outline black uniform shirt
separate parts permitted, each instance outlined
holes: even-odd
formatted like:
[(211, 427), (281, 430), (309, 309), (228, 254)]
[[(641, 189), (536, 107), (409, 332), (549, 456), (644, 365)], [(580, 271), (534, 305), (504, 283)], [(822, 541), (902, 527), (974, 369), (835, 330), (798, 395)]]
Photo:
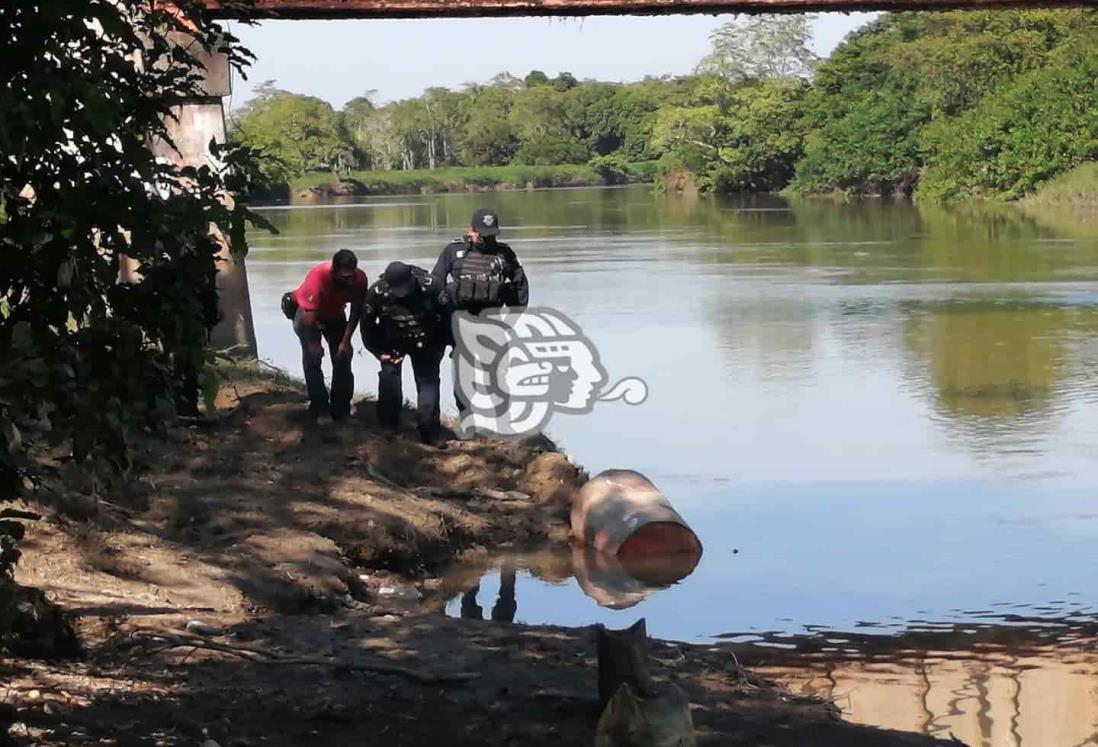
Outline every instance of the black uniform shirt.
[(447, 344), (450, 334), (450, 302), (442, 283), (424, 270), (415, 267), (413, 273), (420, 287), (418, 291), (404, 298), (388, 297), (388, 285), (383, 278), (375, 282), (367, 292), (360, 322), (364, 347), (375, 355), (413, 352), (405, 350), (397, 350), (397, 341), (390, 340), (385, 318), (386, 310), (401, 306), (414, 313), (423, 312), (423, 322), (426, 334), (426, 345), (441, 346)]
[[(445, 287), (451, 279), (456, 280), (464, 256), (469, 250), (499, 255), (503, 262), (503, 273), (506, 283), (501, 291), (500, 302), (497, 306), (524, 307), (528, 305), (529, 295), (528, 282), (524, 271), (513, 249), (507, 244), (500, 242), (475, 246), (464, 238), (453, 242), (446, 246), (440, 255), (431, 274)], [(452, 298), (457, 307), (475, 314), (486, 308), (493, 308), (492, 304), (457, 304), (456, 298)]]

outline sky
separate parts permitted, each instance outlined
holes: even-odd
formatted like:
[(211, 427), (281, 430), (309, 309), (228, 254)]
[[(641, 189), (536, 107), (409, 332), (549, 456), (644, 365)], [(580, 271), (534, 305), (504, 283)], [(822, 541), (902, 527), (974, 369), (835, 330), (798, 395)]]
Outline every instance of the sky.
[[(266, 21), (253, 27), (234, 23), (231, 29), (258, 58), (245, 80), (236, 78), (230, 107), (235, 108), (251, 98), (254, 84), (273, 79), (280, 88), (322, 98), (338, 108), (350, 99), (374, 89), (378, 103), (417, 96), (430, 86), (458, 87), (468, 81), (485, 82), (503, 70), (520, 77), (536, 68), (552, 76), (566, 70), (580, 79), (593, 78), (610, 81), (630, 81), (653, 75), (689, 73), (709, 49), (709, 34), (733, 15), (650, 17), (610, 16), (569, 19), (543, 18), (290, 21)], [(848, 32), (871, 20), (873, 13), (819, 13), (813, 29), (816, 53), (826, 56)]]

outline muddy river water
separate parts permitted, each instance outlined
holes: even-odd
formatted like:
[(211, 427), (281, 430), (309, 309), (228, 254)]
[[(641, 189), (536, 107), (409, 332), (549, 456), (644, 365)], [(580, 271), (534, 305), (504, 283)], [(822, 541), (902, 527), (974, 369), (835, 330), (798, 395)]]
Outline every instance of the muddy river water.
[[(249, 270), (261, 357), (295, 372), (300, 351), (277, 301), (313, 265), (343, 246), (355, 250), (371, 280), (394, 258), (431, 266), (442, 246), (461, 232), (475, 206), (494, 206), (531, 279), (531, 301), (567, 312), (596, 344), (610, 380), (640, 376), (650, 391), (645, 403), (602, 402), (586, 415), (554, 415), (547, 432), (592, 472), (611, 467), (637, 468), (663, 489), (706, 545), (703, 560), (685, 580), (664, 589), (560, 555), (504, 557), (454, 572), (465, 581), (446, 613), (540, 623), (628, 625), (642, 615), (655, 636), (730, 648), (765, 675), (834, 700), (851, 720), (956, 737), (975, 745), (1081, 746), (1098, 737), (1098, 223), (1010, 210), (948, 210), (888, 202), (789, 202), (776, 198), (713, 200), (663, 197), (635, 188), (373, 198), (333, 205), (279, 206), (263, 211), (282, 234), (254, 235)], [(361, 353), (354, 362), (359, 390), (376, 390), (376, 362)]]

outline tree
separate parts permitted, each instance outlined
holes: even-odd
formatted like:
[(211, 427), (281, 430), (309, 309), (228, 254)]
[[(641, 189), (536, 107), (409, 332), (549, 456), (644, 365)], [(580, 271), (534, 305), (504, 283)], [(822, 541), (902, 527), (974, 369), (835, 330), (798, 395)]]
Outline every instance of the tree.
[(915, 81), (910, 79), (907, 84), (877, 90), (858, 100), (845, 117), (829, 122), (806, 137), (805, 156), (798, 165), (794, 186), (798, 191), (819, 192), (837, 189), (856, 193), (889, 194), (896, 192), (909, 194), (913, 191), (923, 164), (919, 138), (920, 131), (930, 120), (930, 109), (914, 95)]
[(543, 134), (524, 140), (518, 148), (513, 158), (513, 163), (525, 165), (551, 165), (584, 163), (588, 161), (589, 155), (587, 148), (576, 139), (556, 134)]
[(260, 100), (247, 107), (243, 115), (238, 117), (233, 133), (234, 141), (258, 150), (265, 156), (264, 169), (273, 180), (285, 182), (295, 176), (311, 171), (329, 170), (333, 171), (348, 168), (353, 160), (353, 154), (339, 113), (334, 111), (330, 104), (318, 98), (275, 90), (261, 94)]
[(649, 147), (657, 113), (662, 107), (673, 105), (683, 100), (683, 93), (686, 87), (678, 80), (649, 79), (639, 83), (624, 85), (595, 82), (585, 83), (568, 92), (566, 109), (569, 126), (576, 136), (584, 141), (593, 155), (606, 155), (619, 150), (632, 160), (641, 160), (653, 156)]
[(722, 25), (710, 35), (712, 51), (698, 66), (699, 73), (716, 75), (732, 84), (747, 80), (775, 78), (810, 78), (817, 58), (810, 48), (812, 36), (811, 27), (814, 17), (807, 14), (785, 15), (760, 15), (744, 17)]
[(568, 123), (566, 119), (565, 94), (549, 86), (541, 86), (515, 94), (508, 115), (516, 136), (523, 141), (550, 135), (563, 137), (568, 134)]
[(804, 132), (800, 120), (800, 105), (808, 86), (800, 80), (780, 79), (761, 81), (733, 89), (716, 104), (668, 108), (661, 111), (653, 133), (653, 148), (665, 151), (669, 156), (664, 166), (683, 166), (697, 175), (699, 188), (726, 193), (774, 191), (784, 188), (793, 176), (794, 166), (804, 150)]
[[(972, 194), (1013, 196), (1051, 175), (1046, 169), (1058, 169), (1083, 157), (1077, 144), (1088, 142), (1073, 99), (1059, 96), (1054, 80), (1067, 85), (1071, 70), (1086, 66), (1078, 57), (1066, 64), (1063, 56), (1098, 45), (1098, 15), (1092, 10), (1037, 10), (1013, 12), (896, 13), (883, 15), (851, 35), (816, 69), (812, 88), (803, 105), (807, 135), (805, 152), (792, 187), (800, 191), (830, 191), (911, 192), (921, 178), (932, 178), (935, 184), (918, 190), (919, 196), (952, 199)], [(1010, 100), (1027, 119), (1007, 115), (1002, 98), (1018, 84), (1029, 92)], [(1075, 92), (1083, 103), (1094, 99), (1084, 88)], [(1055, 75), (1044, 79), (1037, 71), (1057, 68)], [(999, 136), (991, 128), (991, 121), (1006, 129)], [(1053, 143), (1063, 152), (1050, 154)]]
[(521, 89), (525, 86), (523, 80), (506, 71), (494, 75), (490, 83), (491, 86), (511, 91), (516, 91)]
[(422, 101), (418, 99), (406, 99), (394, 103), (387, 107), (391, 120), (393, 133), (398, 150), (397, 162), (400, 169), (411, 170), (428, 166), (428, 150), (429, 128), (427, 120), (427, 113)]
[(554, 87), (561, 91), (568, 91), (580, 84), (575, 77), (569, 72), (561, 72), (558, 76), (551, 81)]
[(609, 83), (592, 82), (569, 92), (569, 122), (579, 137), (584, 140), (592, 154), (607, 155), (621, 146), (621, 138), (619, 128), (620, 121), (615, 103), (615, 96), (618, 86)]
[(532, 70), (524, 79), (524, 84), (526, 88), (533, 88), (539, 86), (550, 85), (550, 80), (546, 74), (540, 70)]
[(924, 140), (929, 165), (924, 180), (919, 184), (919, 196), (940, 200), (995, 196), (1018, 198), (1036, 190), (1043, 182), (1085, 161), (1098, 159), (1098, 48), (1093, 43), (1068, 46), (1046, 67), (1030, 72), (984, 98), (978, 105), (947, 125), (928, 128)]
[[(74, 463), (103, 481), (128, 468), (128, 434), (172, 416), (174, 400), (189, 399), (205, 362), (208, 335), (217, 320), (216, 262), (221, 245), (211, 233), (211, 224), (232, 240), (235, 250), (244, 251), (246, 221), (262, 222), (225, 194), (243, 196), (254, 183), (249, 150), (215, 147), (215, 163), (183, 170), (155, 156), (148, 145), (168, 138), (164, 123), (180, 100), (200, 97), (203, 74), (187, 51), (167, 41), (164, 31), (188, 31), (199, 45), (211, 51), (233, 43), (200, 6), (188, 4), (173, 12), (136, 0), (88, 3), (83, 0), (10, 0), (0, 5), (0, 23), (7, 31), (7, 53), (0, 67), (0, 153), (8, 154), (0, 162), (0, 366), (0, 498), (18, 494), (37, 469), (27, 453), (48, 446), (67, 449)], [(136, 262), (141, 282), (118, 283), (121, 256)], [(246, 51), (229, 47), (230, 64), (238, 68), (248, 60)]]
[(462, 141), (462, 162), (467, 165), (503, 165), (509, 163), (517, 150), (519, 142), (508, 116), (511, 104), (511, 94), (509, 90), (490, 86), (466, 99), (466, 121)]
[(386, 168), (383, 151), (377, 150), (373, 141), (376, 131), (376, 124), (380, 118), (373, 99), (377, 92), (372, 89), (361, 96), (356, 97), (347, 102), (342, 111), (343, 126), (357, 153), (359, 164), (371, 168)]
[(423, 97), (428, 116), (430, 135), (432, 141), (433, 155), (431, 162), (452, 165), (457, 163), (462, 133), (466, 123), (466, 113), (463, 107), (463, 98), (461, 94), (441, 87), (428, 88)]

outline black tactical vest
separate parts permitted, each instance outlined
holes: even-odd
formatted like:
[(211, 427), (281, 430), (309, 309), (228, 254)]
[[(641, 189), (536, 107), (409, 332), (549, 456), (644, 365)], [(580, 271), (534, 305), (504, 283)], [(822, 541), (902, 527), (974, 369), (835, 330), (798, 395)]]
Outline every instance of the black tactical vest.
[(387, 287), (381, 292), (382, 302), (378, 315), (385, 330), (387, 339), (395, 351), (407, 353), (424, 348), (427, 344), (429, 335), (428, 324), (433, 311), (431, 302), (423, 291), (423, 285), (427, 281), (423, 273), (414, 273), (421, 290), (412, 298), (397, 298), (389, 295)]
[(397, 303), (387, 303), (381, 310), (380, 317), (385, 329), (387, 339), (396, 351), (407, 353), (423, 348), (427, 343), (426, 312), (421, 308), (413, 308)]
[(504, 283), (504, 260), (502, 254), (482, 252), (475, 247), (469, 247), (464, 250), (463, 256), (459, 256), (452, 271), (454, 279), (451, 290), (451, 295), (459, 305), (477, 304), (482, 305), (499, 305), (501, 289)]

